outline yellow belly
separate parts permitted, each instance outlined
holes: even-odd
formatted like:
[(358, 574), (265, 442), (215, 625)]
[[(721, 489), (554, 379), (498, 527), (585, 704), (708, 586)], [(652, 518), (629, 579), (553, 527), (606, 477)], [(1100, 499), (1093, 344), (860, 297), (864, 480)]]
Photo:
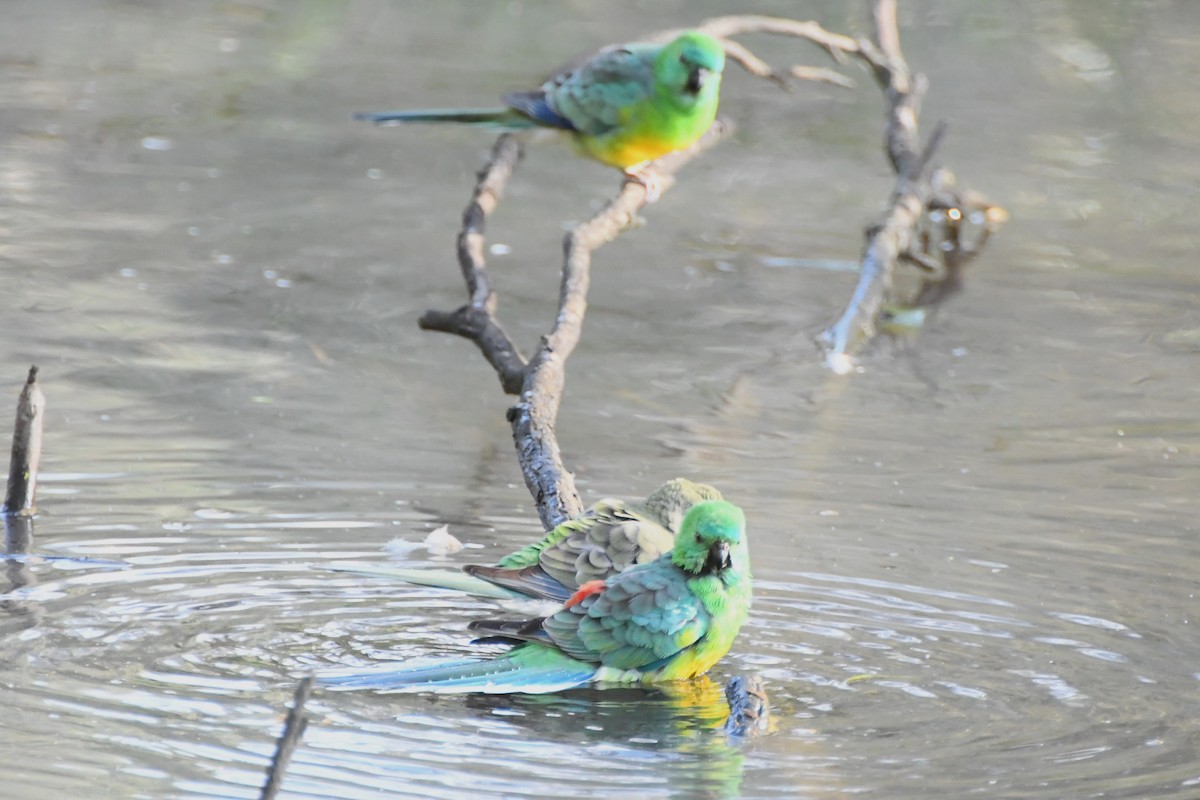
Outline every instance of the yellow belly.
[(661, 157), (680, 148), (673, 143), (659, 138), (644, 136), (628, 136), (603, 139), (580, 137), (578, 141), (584, 151), (601, 162), (625, 170), (636, 167)]

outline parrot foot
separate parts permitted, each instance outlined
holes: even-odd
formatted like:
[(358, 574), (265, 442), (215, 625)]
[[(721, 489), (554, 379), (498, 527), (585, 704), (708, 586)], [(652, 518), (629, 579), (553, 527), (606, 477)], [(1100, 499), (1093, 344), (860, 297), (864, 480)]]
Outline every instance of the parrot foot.
[(661, 197), (662, 183), (660, 175), (650, 166), (643, 164), (625, 170), (628, 179), (644, 186), (646, 190), (646, 204), (655, 203)]

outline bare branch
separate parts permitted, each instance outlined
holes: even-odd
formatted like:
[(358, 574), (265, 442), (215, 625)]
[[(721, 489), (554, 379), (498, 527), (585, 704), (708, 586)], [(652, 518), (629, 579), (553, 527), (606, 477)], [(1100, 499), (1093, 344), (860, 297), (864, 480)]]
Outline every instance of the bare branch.
[[(708, 19), (695, 29), (720, 39), (751, 33), (764, 33), (789, 36), (806, 39), (821, 47), (838, 63), (845, 62), (845, 54), (858, 52), (859, 41), (851, 37), (830, 32), (814, 21), (801, 21), (783, 18), (758, 15), (732, 15)], [(668, 38), (679, 31), (673, 31), (666, 34)]]
[(767, 63), (743, 45), (733, 40), (726, 38), (720, 38), (721, 42), (728, 58), (738, 64), (751, 75), (769, 80), (787, 91), (791, 91), (791, 86), (787, 79), (787, 74), (780, 73), (775, 70)]
[[(752, 33), (763, 33), (807, 39), (822, 48), (837, 63), (845, 63), (847, 54), (857, 53), (860, 43), (857, 39), (827, 31), (814, 21), (803, 21), (759, 15), (732, 15), (709, 19), (693, 29), (707, 34), (721, 41), (729, 59), (754, 76), (770, 80), (782, 88), (790, 91), (789, 77), (805, 80), (814, 80), (845, 87), (854, 86), (854, 81), (832, 70), (797, 65), (786, 69), (775, 69), (745, 46), (730, 37)], [(686, 30), (677, 28), (659, 32), (647, 38), (647, 41), (658, 42), (670, 41)]]
[[(582, 506), (572, 476), (563, 463), (554, 431), (554, 427), (565, 384), (565, 363), (578, 344), (586, 311), (592, 254), (632, 225), (638, 213), (647, 203), (647, 190), (644, 184), (628, 178), (618, 195), (589, 220), (575, 227), (564, 239), (564, 259), (558, 308), (553, 328), (542, 340), (529, 365), (520, 398), (508, 413), (526, 484), (536, 502), (544, 526), (548, 529), (582, 513)], [(674, 182), (674, 173), (699, 154), (730, 134), (733, 126), (719, 119), (698, 143), (691, 147), (661, 158), (653, 165), (660, 191), (666, 191)]]
[[(484, 168), (480, 171), (472, 197), (463, 216), (463, 226), (458, 239), (459, 264), (470, 296), (469, 303), (451, 312), (428, 310), (419, 321), (420, 328), (457, 334), (474, 342), (499, 376), (504, 392), (520, 396), (508, 414), (525, 482), (537, 504), (539, 515), (547, 529), (581, 513), (582, 506), (571, 474), (564, 465), (554, 428), (565, 384), (565, 364), (580, 339), (586, 307), (592, 253), (630, 227), (647, 201), (647, 186), (628, 177), (617, 196), (588, 221), (577, 226), (565, 238), (559, 303), (552, 330), (543, 337), (535, 354), (527, 363), (496, 319), (497, 301), (485, 267), (485, 221), (496, 205), (522, 154), (517, 138), (506, 134), (498, 139)], [(731, 132), (731, 124), (719, 119), (697, 144), (658, 160), (651, 166), (661, 193), (672, 186), (676, 170)]]
[(802, 80), (824, 83), (845, 88), (855, 88), (857, 84), (853, 79), (843, 75), (832, 69), (799, 65), (794, 65), (789, 72), (790, 76)]
[(524, 379), (526, 362), (494, 316), (497, 302), (488, 277), (484, 255), (484, 234), (487, 218), (499, 203), (503, 190), (523, 155), (522, 146), (516, 137), (506, 134), (497, 139), (487, 163), (479, 173), (472, 197), (463, 215), (463, 226), (457, 240), (457, 251), (460, 268), (470, 296), (468, 303), (452, 312), (428, 311), (421, 317), (418, 324), (423, 329), (451, 333), (472, 340), (495, 370), (506, 393), (517, 394)]

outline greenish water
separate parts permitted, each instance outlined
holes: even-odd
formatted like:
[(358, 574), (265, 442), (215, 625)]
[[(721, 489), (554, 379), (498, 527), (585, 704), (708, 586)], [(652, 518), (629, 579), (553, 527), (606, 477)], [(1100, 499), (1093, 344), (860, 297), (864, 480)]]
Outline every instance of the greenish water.
[[(1200, 794), (1200, 647), (1196, 634), (1200, 325), (1196, 265), (1200, 123), (1200, 7), (1185, 3), (1047, 0), (992, 4), (902, 1), (904, 51), (932, 83), (922, 119), (951, 123), (942, 156), (964, 182), (1007, 207), (1013, 218), (916, 342), (879, 346), (849, 380), (824, 372), (810, 338), (839, 312), (856, 276), (802, 265), (852, 262), (892, 183), (879, 149), (880, 96), (860, 68), (855, 91), (803, 84), (791, 96), (731, 70), (722, 102), (739, 135), (688, 168), (637, 229), (597, 254), (583, 343), (571, 361), (559, 436), (586, 499), (639, 494), (678, 474), (715, 484), (747, 510), (757, 582), (753, 619), (713, 678), (682, 692), (586, 692), (518, 699), (320, 695), (282, 796), (323, 798), (568, 796), (810, 798), (859, 793), (891, 798), (1191, 798)], [(391, 539), (419, 540), (442, 523), (473, 548), (448, 558), (449, 565), (491, 559), (533, 538), (537, 522), (517, 469), (497, 382), (471, 344), (415, 328), (423, 310), (463, 299), (452, 247), (460, 213), (491, 137), (475, 130), (377, 129), (350, 122), (353, 110), (489, 103), (584, 50), (728, 11), (718, 3), (332, 2), (194, 4), (12, 1), (0, 30), (0, 142), (1, 394), (15, 399), (29, 363), (39, 364), (49, 410), (34, 553), (52, 558), (7, 564), (1, 623), (3, 797), (254, 798), (296, 678), (311, 669), (468, 650), (465, 623), (492, 603), (323, 570), (330, 560), (386, 561)], [(554, 315), (563, 223), (584, 218), (618, 186), (618, 176), (551, 143), (534, 145), (488, 232), (505, 325), (529, 349)], [(726, 676), (761, 672), (773, 699), (774, 732), (733, 746), (717, 733)], [(860, 4), (765, 2), (753, 10), (816, 19), (835, 31), (864, 31)], [(761, 36), (746, 41), (774, 63), (825, 64), (816, 48)]]

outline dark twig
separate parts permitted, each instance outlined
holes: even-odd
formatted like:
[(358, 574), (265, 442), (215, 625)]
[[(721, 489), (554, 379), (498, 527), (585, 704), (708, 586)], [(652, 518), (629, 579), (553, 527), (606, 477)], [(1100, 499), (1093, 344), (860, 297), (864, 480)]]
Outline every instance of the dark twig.
[(6, 495), (3, 510), (6, 515), (32, 515), (35, 511), (35, 500), (37, 476), (41, 453), (45, 399), (36, 380), (38, 367), (31, 366), (23, 389), (19, 397), (14, 428)]
[(505, 393), (518, 394), (523, 383), (526, 362), (495, 318), (497, 301), (486, 271), (484, 253), (484, 231), (487, 218), (499, 203), (504, 189), (523, 155), (522, 146), (516, 137), (506, 134), (498, 137), (488, 162), (478, 175), (474, 193), (463, 215), (463, 226), (458, 238), (457, 249), (459, 263), (469, 296), (468, 303), (452, 312), (428, 311), (419, 319), (421, 329), (452, 333), (473, 340), (497, 373)]
[[(7, 490), (3, 510), (5, 534), (5, 576), (10, 583), (5, 593), (32, 584), (35, 580), (27, 560), (21, 557), (29, 554), (32, 547), (37, 473), (41, 455), (45, 398), (36, 382), (37, 366), (31, 366), (24, 386), (19, 396), (13, 434)], [(23, 626), (36, 624), (38, 615), (24, 608), (21, 604), (5, 601), (4, 610), (21, 621)]]
[(909, 304), (913, 307), (934, 306), (960, 290), (963, 282), (962, 274), (966, 266), (979, 254), (991, 235), (1007, 221), (1007, 212), (1001, 207), (992, 205), (977, 193), (957, 190), (953, 174), (941, 168), (930, 179), (932, 194), (926, 205), (930, 223), (934, 231), (924, 230), (919, 240), (919, 248), (902, 254), (902, 259), (920, 266), (932, 265), (931, 275), (924, 280)]
[(292, 706), (288, 713), (269, 768), (267, 778), (260, 795), (260, 800), (271, 800), (275, 798), (282, 784), (283, 778), (289, 762), (307, 726), (308, 719), (304, 712), (304, 707), (312, 693), (315, 679), (312, 675), (301, 680), (294, 693)]
[[(631, 225), (648, 198), (645, 185), (628, 179), (617, 196), (591, 219), (572, 230), (564, 240), (564, 259), (558, 308), (552, 330), (542, 338), (534, 355), (526, 362), (496, 319), (496, 296), (489, 282), (484, 259), (484, 226), (523, 154), (518, 139), (505, 134), (497, 140), (487, 164), (480, 172), (472, 198), (464, 214), (458, 242), (458, 258), (469, 296), (467, 304), (451, 312), (429, 310), (419, 319), (421, 328), (456, 334), (474, 342), (497, 373), (505, 393), (520, 395), (508, 414), (525, 482), (537, 505), (540, 518), (547, 529), (581, 513), (582, 507), (571, 473), (565, 467), (554, 431), (565, 383), (565, 364), (580, 339), (586, 306), (592, 253)], [(730, 58), (753, 74), (786, 85), (788, 76), (807, 77), (806, 67), (778, 72), (729, 37), (743, 33), (762, 32), (801, 37), (817, 43), (839, 62), (859, 45), (855, 39), (826, 31), (815, 23), (760, 16), (732, 16), (710, 19), (699, 28), (724, 41)], [(674, 173), (692, 158), (728, 134), (732, 126), (720, 120), (695, 146), (660, 159), (653, 166), (663, 192), (672, 184)], [(649, 40), (671, 39), (677, 31), (664, 31)], [(820, 79), (839, 82), (826, 71)]]

